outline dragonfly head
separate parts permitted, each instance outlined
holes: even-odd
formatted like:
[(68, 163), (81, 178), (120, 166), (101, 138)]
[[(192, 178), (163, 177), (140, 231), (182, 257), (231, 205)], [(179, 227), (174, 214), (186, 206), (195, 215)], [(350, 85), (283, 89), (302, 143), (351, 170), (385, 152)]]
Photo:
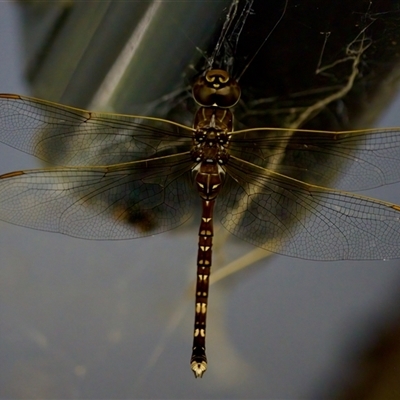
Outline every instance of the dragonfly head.
[(239, 101), (241, 92), (239, 84), (232, 78), (229, 75), (225, 70), (217, 69), (213, 69), (206, 72), (204, 76), (199, 77), (193, 86), (193, 96), (195, 101), (200, 105), (204, 107), (208, 107), (215, 106), (223, 108), (229, 108), (235, 105)]

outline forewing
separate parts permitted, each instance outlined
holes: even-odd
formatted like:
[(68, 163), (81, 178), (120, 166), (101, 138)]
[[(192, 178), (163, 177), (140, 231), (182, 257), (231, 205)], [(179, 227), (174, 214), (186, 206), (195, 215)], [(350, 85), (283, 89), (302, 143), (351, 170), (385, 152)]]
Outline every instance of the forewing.
[(17, 149), (33, 155), (54, 165), (71, 166), (101, 166), (127, 162), (188, 151), (192, 144), (192, 129), (162, 119), (102, 113), (95, 113), (37, 99), (16, 95), (2, 94), (0, 98), (0, 141)]
[(174, 228), (188, 219), (192, 211), (192, 202), (196, 195), (192, 188), (189, 171), (193, 163), (188, 153), (162, 157), (147, 161), (141, 161), (106, 167), (57, 168), (14, 172), (0, 176), (0, 219), (14, 224), (42, 230), (58, 232), (72, 236), (89, 239), (130, 239), (160, 233)]
[(283, 129), (262, 128), (234, 132), (231, 141), (231, 150), (233, 154), (247, 161), (308, 183), (321, 186), (330, 185), (342, 190), (362, 190), (396, 182), (400, 180), (400, 128), (392, 128), (337, 132), (297, 130), (290, 131)]
[(222, 224), (231, 233), (255, 245), (277, 253), (307, 259), (326, 260), (370, 259), (400, 258), (400, 206), (361, 196), (307, 184), (240, 160), (232, 156), (226, 167), (228, 176), (217, 205)]

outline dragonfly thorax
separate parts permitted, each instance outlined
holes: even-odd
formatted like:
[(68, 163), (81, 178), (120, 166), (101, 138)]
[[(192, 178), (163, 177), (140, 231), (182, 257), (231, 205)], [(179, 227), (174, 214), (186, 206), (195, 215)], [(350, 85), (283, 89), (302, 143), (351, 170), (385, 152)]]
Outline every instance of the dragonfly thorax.
[[(197, 128), (193, 136), (193, 148), (191, 153), (193, 161), (197, 162), (216, 163), (221, 165), (226, 164), (229, 158), (229, 155), (227, 151), (231, 134), (230, 130), (224, 125), (221, 127), (213, 121), (211, 121)], [(215, 115), (212, 113), (212, 120), (215, 120)], [(200, 113), (203, 110), (199, 110)]]
[(192, 150), (191, 154), (193, 161), (198, 162), (203, 162), (209, 164), (218, 164), (222, 165), (228, 163), (229, 155), (227, 151), (227, 147), (229, 140), (229, 135), (225, 133), (221, 133), (213, 129), (206, 131), (199, 131), (195, 133), (194, 142), (194, 146)]

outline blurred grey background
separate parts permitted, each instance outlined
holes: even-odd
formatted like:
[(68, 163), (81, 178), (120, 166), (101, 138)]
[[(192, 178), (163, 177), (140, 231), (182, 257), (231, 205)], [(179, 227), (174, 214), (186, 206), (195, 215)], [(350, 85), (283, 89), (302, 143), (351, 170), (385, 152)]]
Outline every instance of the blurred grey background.
[[(329, 397), (354, 374), (354, 356), (373, 340), (380, 328), (396, 314), (399, 300), (400, 262), (396, 260), (373, 262), (314, 262), (279, 256), (273, 256), (211, 287), (208, 324), (207, 349), (209, 368), (202, 380), (194, 380), (189, 366), (193, 324), (193, 286), (198, 227), (184, 226), (166, 234), (136, 240), (111, 242), (87, 241), (0, 223), (0, 398), (210, 398), (316, 399)], [(25, 60), (20, 22), (15, 3), (1, 2), (0, 7), (0, 92), (30, 94), (30, 88), (24, 80), (23, 68)], [(37, 161), (6, 146), (0, 145), (0, 173), (38, 166)], [(221, 265), (253, 248), (238, 240), (216, 250), (215, 264)], [(378, 126), (400, 126), (400, 101), (395, 101), (379, 122)], [(379, 198), (399, 203), (399, 186), (375, 189), (371, 194)]]

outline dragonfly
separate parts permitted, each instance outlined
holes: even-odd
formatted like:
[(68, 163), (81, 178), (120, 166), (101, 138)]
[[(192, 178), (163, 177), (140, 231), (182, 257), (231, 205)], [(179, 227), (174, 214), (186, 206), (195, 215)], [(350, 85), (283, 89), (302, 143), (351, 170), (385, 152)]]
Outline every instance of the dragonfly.
[[(193, 344), (190, 366), (196, 378), (202, 377), (207, 368), (205, 340), (209, 285), (212, 257), (214, 210), (221, 223), (230, 233), (254, 245), (279, 254), (313, 260), (362, 260), (400, 258), (400, 206), (350, 192), (389, 184), (400, 180), (400, 128), (390, 128), (335, 132), (281, 128), (253, 128), (234, 131), (232, 107), (239, 101), (241, 91), (238, 82), (222, 69), (209, 69), (197, 79), (192, 88), (193, 96), (199, 107), (191, 127), (159, 118), (91, 112), (33, 98), (11, 94), (0, 94), (0, 142), (37, 157), (53, 166), (46, 168), (11, 172), (0, 175), (0, 220), (31, 228), (60, 233), (84, 239), (109, 240), (140, 238), (174, 229), (188, 220), (196, 209), (201, 209), (198, 245)], [(320, 183), (330, 181), (336, 175), (343, 175), (335, 190)]]

